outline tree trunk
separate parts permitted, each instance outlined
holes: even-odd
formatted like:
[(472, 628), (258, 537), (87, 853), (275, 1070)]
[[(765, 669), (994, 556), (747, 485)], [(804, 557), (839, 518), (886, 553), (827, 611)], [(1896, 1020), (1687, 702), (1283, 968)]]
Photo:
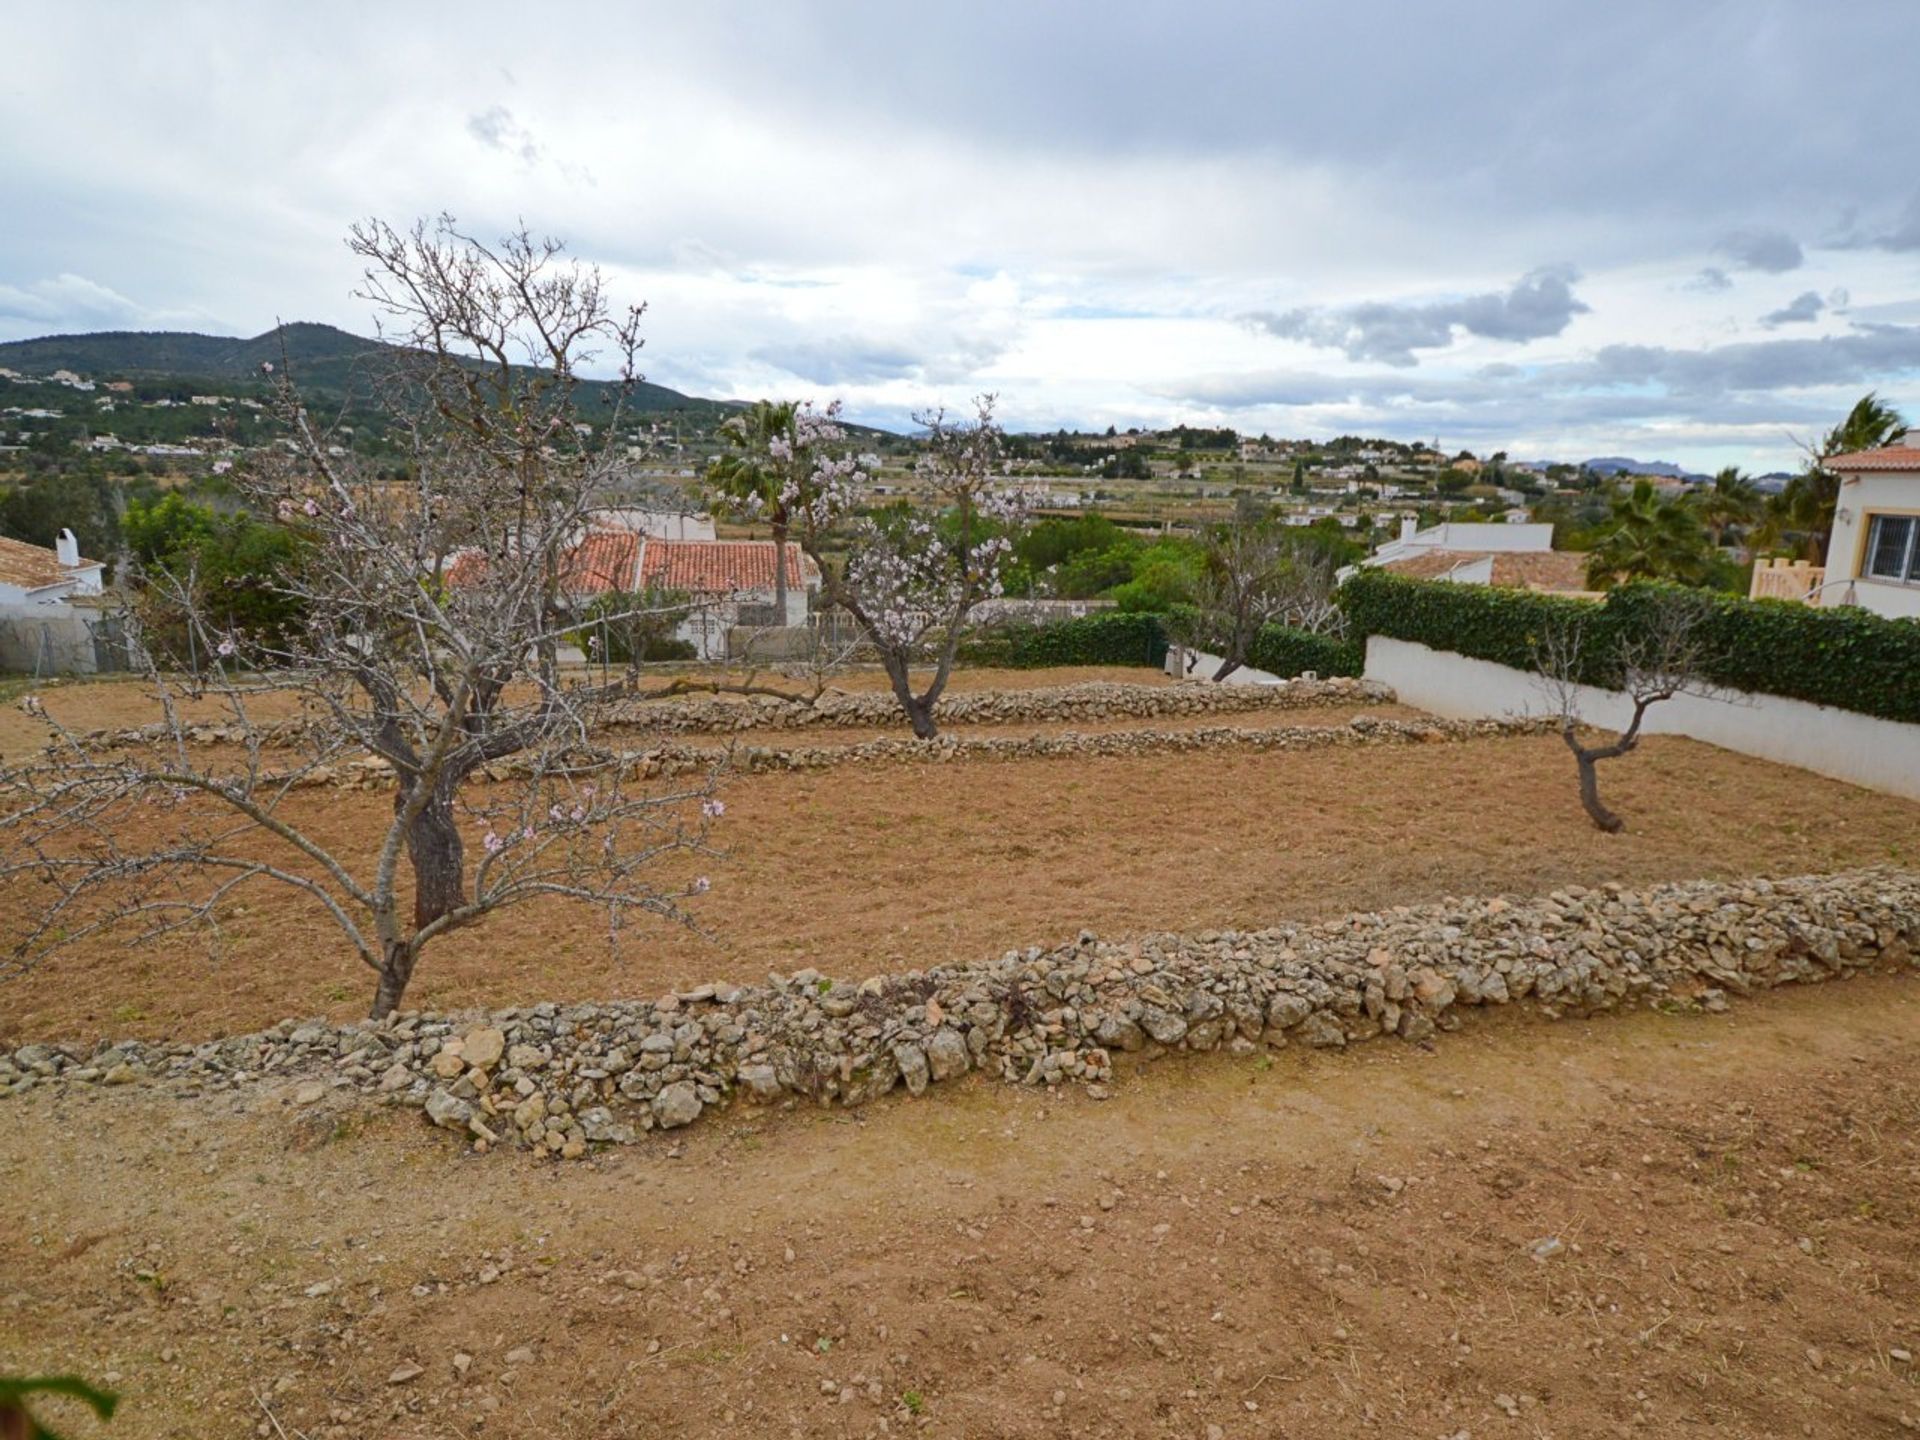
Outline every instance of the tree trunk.
[(910, 674), (905, 659), (890, 652), (883, 652), (882, 659), (894, 693), (908, 719), (916, 738), (929, 740), (937, 737), (937, 724), (933, 714), (937, 691), (931, 691), (925, 696), (916, 696), (912, 693)]
[[(466, 903), (463, 848), (450, 799), (436, 794), (407, 825), (406, 844), (415, 884), (413, 934)], [(399, 1006), (420, 955), (412, 939), (392, 941), (385, 950), (370, 1019), (382, 1019)], [(396, 797), (396, 809), (404, 808), (405, 794)]]
[(1241, 666), (1241, 662), (1229, 656), (1224, 658), (1212, 677), (1212, 683), (1220, 683)]
[(772, 536), (776, 546), (775, 567), (775, 603), (778, 616), (777, 625), (783, 627), (788, 625), (787, 597), (789, 584), (787, 561), (788, 525), (781, 520), (772, 524)]
[(465, 903), (463, 848), (450, 799), (436, 794), (408, 826), (406, 841), (415, 881), (415, 930), (422, 928)]
[(1597, 756), (1585, 750), (1576, 750), (1576, 758), (1579, 769), (1581, 798), (1583, 806), (1596, 827), (1607, 833), (1620, 833), (1624, 828), (1623, 820), (1604, 806), (1599, 797), (1597, 786)]
[(387, 1018), (397, 1007), (410, 981), (418, 955), (407, 942), (396, 942), (387, 948), (380, 971), (374, 1002), (369, 1014), (370, 1019), (377, 1021)]

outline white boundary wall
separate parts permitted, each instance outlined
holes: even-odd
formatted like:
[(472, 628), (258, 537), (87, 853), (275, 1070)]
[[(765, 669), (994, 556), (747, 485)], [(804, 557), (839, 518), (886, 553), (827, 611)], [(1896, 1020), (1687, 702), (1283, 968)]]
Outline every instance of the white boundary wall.
[[(1199, 650), (1174, 645), (1169, 648), (1163, 668), (1167, 675), (1179, 679), (1211, 680), (1214, 673), (1224, 661), (1223, 657)], [(1267, 671), (1243, 665), (1230, 673), (1222, 683), (1228, 685), (1278, 685), (1287, 683), (1286, 679)]]
[[(1883, 792), (1920, 800), (1920, 727), (1771, 695), (1740, 695), (1730, 699), (1681, 696), (1650, 708), (1642, 732), (1680, 734), (1734, 751), (1806, 769)], [(1406, 641), (1373, 634), (1367, 641), (1365, 677), (1392, 686), (1401, 702), (1451, 720), (1553, 712), (1557, 704), (1539, 678), (1527, 672)], [(1581, 716), (1589, 723), (1618, 731), (1631, 718), (1631, 702), (1621, 693), (1581, 686)]]

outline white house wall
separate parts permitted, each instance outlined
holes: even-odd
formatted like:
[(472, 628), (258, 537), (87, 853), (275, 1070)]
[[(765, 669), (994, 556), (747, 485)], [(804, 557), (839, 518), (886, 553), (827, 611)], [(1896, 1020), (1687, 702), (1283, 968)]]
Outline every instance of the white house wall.
[(1820, 602), (1824, 605), (1855, 604), (1892, 618), (1920, 618), (1920, 585), (1857, 578), (1864, 558), (1864, 531), (1869, 516), (1874, 513), (1920, 514), (1920, 472), (1871, 472), (1844, 479), (1838, 491), (1834, 527), (1828, 549), (1826, 574)]
[[(1801, 768), (1884, 792), (1920, 801), (1920, 727), (1771, 695), (1743, 695), (1728, 699), (1681, 696), (1650, 708), (1642, 732), (1680, 734), (1734, 751)], [(1445, 718), (1464, 719), (1554, 712), (1558, 705), (1541, 680), (1531, 673), (1377, 634), (1368, 638), (1365, 677), (1391, 686), (1404, 703)], [(1631, 719), (1631, 702), (1620, 692), (1580, 687), (1581, 718), (1595, 725), (1618, 730)]]

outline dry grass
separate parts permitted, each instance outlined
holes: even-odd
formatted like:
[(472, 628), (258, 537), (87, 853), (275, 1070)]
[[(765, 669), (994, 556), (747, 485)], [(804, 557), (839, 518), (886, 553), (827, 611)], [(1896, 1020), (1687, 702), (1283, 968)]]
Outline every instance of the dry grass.
[[(1621, 837), (1598, 834), (1579, 811), (1570, 760), (1557, 737), (1399, 748), (886, 767), (747, 779), (729, 785), (724, 838), (732, 850), (698, 909), (705, 935), (653, 924), (630, 930), (616, 959), (597, 915), (556, 906), (507, 911), (430, 949), (408, 998), (412, 1005), (442, 1007), (653, 994), (671, 985), (813, 965), (843, 976), (930, 965), (1070, 935), (1084, 926), (1109, 934), (1164, 928), (1249, 927), (1465, 893), (1532, 893), (1565, 884), (1815, 871), (1915, 856), (1920, 806), (1684, 740), (1659, 736), (1603, 771), (1604, 792), (1630, 825)], [(260, 1027), (295, 1013), (362, 1014), (372, 980), (320, 913), (287, 893), (261, 887), (232, 910), (216, 951), (188, 938), (139, 953), (98, 942), (76, 947), (1, 989), (0, 1036), (198, 1036)], [(326, 845), (363, 850), (386, 804), (378, 795), (311, 791), (291, 803)], [(0, 933), (34, 901), (26, 888), (0, 897)]]

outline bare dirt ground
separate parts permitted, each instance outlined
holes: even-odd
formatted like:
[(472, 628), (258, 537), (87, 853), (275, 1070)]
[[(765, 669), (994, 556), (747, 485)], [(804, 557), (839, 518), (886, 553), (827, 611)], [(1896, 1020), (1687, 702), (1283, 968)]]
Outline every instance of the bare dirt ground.
[(1920, 982), (1872, 978), (1774, 994), (1722, 1016), (1639, 1013), (1589, 1022), (1477, 1024), (1427, 1050), (1382, 1042), (1345, 1055), (1218, 1056), (1124, 1071), (1109, 1103), (973, 1081), (929, 1101), (891, 1100), (859, 1113), (734, 1111), (670, 1146), (665, 1140), (569, 1166), (466, 1153), (410, 1115), (294, 1109), (283, 1093), (187, 1103), (136, 1090), (26, 1096), (0, 1108), (0, 1349), (12, 1369), (75, 1369), (110, 1380), (127, 1398), (110, 1430), (72, 1420), (74, 1437), (685, 1436), (1327, 1437), (1880, 1436), (1920, 1425)]
[[(1558, 737), (1542, 736), (1409, 747), (887, 766), (744, 778), (727, 784), (722, 856), (699, 859), (714, 888), (696, 904), (702, 931), (638, 921), (613, 954), (601, 915), (578, 907), (536, 905), (502, 912), (430, 949), (407, 999), (423, 1009), (630, 997), (717, 978), (747, 981), (809, 965), (846, 978), (986, 955), (1091, 929), (1113, 936), (1159, 929), (1247, 928), (1464, 894), (1533, 894), (1564, 884), (1814, 872), (1913, 857), (1920, 832), (1920, 806), (1678, 738), (1656, 737), (1603, 771), (1603, 790), (1630, 825), (1624, 836), (1600, 835), (1579, 810), (1571, 761)], [(264, 884), (234, 897), (217, 946), (190, 934), (135, 952), (103, 937), (74, 945), (4, 986), (0, 1038), (203, 1037), (264, 1027), (293, 1014), (362, 1015), (372, 979), (315, 903)], [(287, 811), (337, 851), (366, 856), (389, 803), (377, 793), (300, 792)], [(26, 883), (0, 893), (0, 946), (11, 942), (38, 897)]]
[[(149, 686), (136, 676), (106, 679), (36, 683), (14, 676), (0, 683), (0, 758), (20, 756), (39, 749), (46, 741), (46, 728), (19, 711), (14, 702), (29, 692), (38, 696), (53, 719), (81, 733), (98, 729), (128, 729), (158, 721), (164, 716)], [(1173, 684), (1171, 677), (1145, 667), (1095, 666), (1025, 670), (984, 667), (956, 669), (948, 684), (951, 691), (1040, 688), (1098, 681), (1151, 685)], [(262, 722), (287, 718), (300, 713), (296, 696), (287, 691), (248, 696), (249, 711)], [(849, 692), (885, 690), (889, 681), (877, 668), (849, 670), (834, 676), (830, 689)], [(218, 723), (231, 719), (231, 712), (221, 699), (204, 699), (182, 703), (179, 714), (191, 722)], [(649, 687), (666, 684), (683, 672), (667, 667), (643, 682)], [(745, 671), (730, 676), (703, 669), (684, 673), (700, 679), (745, 679)], [(753, 677), (761, 683), (804, 689), (763, 671)]]

